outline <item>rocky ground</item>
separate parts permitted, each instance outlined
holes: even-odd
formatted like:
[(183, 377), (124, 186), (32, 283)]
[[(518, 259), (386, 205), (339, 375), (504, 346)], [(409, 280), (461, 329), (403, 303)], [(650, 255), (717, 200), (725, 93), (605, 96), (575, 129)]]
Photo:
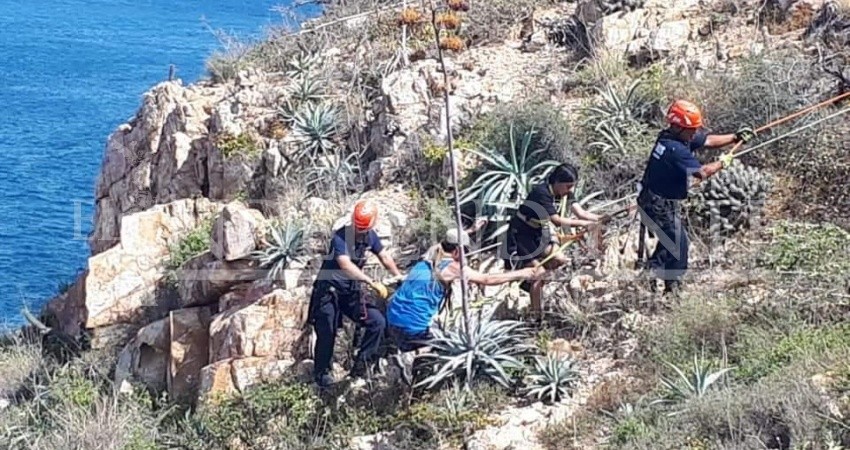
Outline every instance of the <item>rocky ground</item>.
[[(185, 87), (180, 81), (163, 82), (148, 91), (136, 116), (109, 137), (96, 190), (96, 209), (88, 269), (47, 305), (41, 330), (45, 346), (57, 339), (75, 355), (105, 355), (107, 384), (122, 391), (153, 393), (155, 411), (168, 404), (206, 407), (232, 397), (253, 409), (274, 382), (309, 379), (313, 334), (304, 324), (310, 287), (332, 226), (345, 219), (356, 198), (376, 198), (383, 210), (379, 233), (399, 261), (414, 260), (447, 226), (446, 188), (450, 168), (444, 143), (448, 121), (457, 138), (460, 178), (467, 184), (483, 167), (481, 157), (467, 148), (492, 144), (507, 123), (533, 122), (553, 158), (578, 162), (589, 180), (581, 192), (600, 192), (589, 204), (599, 208), (629, 192), (654, 129), (650, 125), (662, 102), (684, 93), (702, 99), (713, 126), (731, 128), (742, 122), (760, 123), (828, 95), (840, 79), (848, 26), (847, 2), (800, 1), (550, 2), (525, 0), (512, 6), (498, 1), (467, 12), (466, 50), (446, 57), (448, 86), (423, 21), (399, 25), (401, 7), (354, 13), (346, 2), (335, 2), (324, 21), (337, 25), (296, 38), (315, 51), (308, 56), (285, 38), (257, 46), (254, 53), (211, 60), (213, 80)], [(574, 252), (575, 265), (549, 286), (550, 316), (542, 328), (532, 328), (528, 336), (540, 355), (575, 361), (578, 370), (568, 398), (552, 404), (515, 397), (460, 402), (445, 390), (434, 397), (483, 413), (438, 417), (439, 400), (418, 401), (406, 390), (389, 404), (409, 396), (407, 409), (392, 409), (396, 426), (371, 425), (388, 417), (374, 412), (377, 392), (400, 389), (392, 368), (365, 392), (344, 394), (323, 418), (346, 416), (345, 445), (363, 449), (410, 448), (411, 424), (425, 422), (446, 433), (429, 432), (428, 446), (475, 449), (552, 448), (683, 448), (677, 429), (686, 435), (690, 448), (791, 448), (839, 448), (845, 435), (813, 419), (817, 414), (791, 400), (740, 413), (740, 426), (722, 430), (692, 408), (688, 427), (636, 400), (636, 394), (654, 397), (658, 378), (671, 370), (662, 362), (688, 363), (696, 342), (711, 362), (757, 367), (764, 358), (805, 366), (802, 356), (754, 356), (735, 346), (753, 344), (747, 336), (773, 329), (781, 342), (816, 327), (841, 333), (847, 295), (840, 283), (847, 234), (823, 224), (847, 225), (850, 197), (835, 186), (850, 166), (846, 154), (820, 159), (807, 152), (828, 140), (836, 149), (845, 148), (850, 132), (844, 127), (819, 131), (772, 150), (795, 149), (797, 157), (750, 157), (747, 162), (770, 176), (772, 191), (742, 172), (723, 180), (768, 203), (724, 218), (736, 226), (720, 240), (707, 229), (695, 229), (693, 282), (680, 303), (654, 296), (634, 268), (636, 244), (628, 219), (611, 225), (601, 267), (590, 276)], [(606, 86), (618, 92), (638, 78), (646, 116), (628, 118), (637, 128), (621, 136), (619, 147), (599, 143), (590, 107), (606, 104)], [(0, 382), (0, 420), (12, 448), (37, 448), (45, 442), (69, 444), (44, 430), (23, 432), (18, 413), (38, 389), (21, 387), (28, 373)], [(843, 423), (843, 372), (831, 362), (847, 348), (831, 345), (806, 347), (824, 370), (794, 379), (818, 379), (833, 422)], [(224, 448), (336, 448), (277, 442), (271, 432), (254, 442), (218, 415), (221, 430), (195, 442), (213, 439)], [(500, 319), (521, 319), (527, 298), (515, 286), (482, 292)], [(273, 406), (251, 410), (255, 420), (281, 408), (312, 412), (311, 397), (294, 384), (275, 392)], [(143, 431), (139, 442), (99, 448), (196, 448)], [(272, 277), (256, 252), (271, 249), (288, 264)], [(816, 233), (774, 226), (788, 219), (821, 223)], [(5, 361), (38, 361), (30, 352), (0, 353), (0, 375)], [(488, 270), (502, 270), (484, 251), (472, 262)], [(799, 178), (814, 173), (830, 173), (830, 182), (799, 183)], [(695, 228), (708, 208), (696, 201), (689, 209)], [(280, 431), (270, 424), (302, 417), (290, 412), (255, 426)], [(348, 349), (340, 343), (337, 372), (343, 373)], [(311, 109), (313, 128), (298, 120), (304, 107)], [(747, 388), (736, 379), (724, 382), (728, 393)], [(796, 407), (808, 421), (788, 419), (788, 411)], [(773, 64), (772, 70), (751, 75), (756, 64)], [(743, 416), (770, 415), (754, 426)], [(775, 300), (805, 297), (791, 307)], [(794, 277), (817, 266), (818, 276)], [(728, 405), (731, 398), (716, 396), (714, 405)], [(443, 95), (447, 89), (451, 116), (447, 118)], [(735, 437), (757, 427), (757, 437)], [(731, 75), (742, 87), (724, 84)], [(528, 14), (503, 13), (514, 7)], [(810, 79), (794, 79), (802, 69)], [(188, 428), (177, 433), (190, 440)]]

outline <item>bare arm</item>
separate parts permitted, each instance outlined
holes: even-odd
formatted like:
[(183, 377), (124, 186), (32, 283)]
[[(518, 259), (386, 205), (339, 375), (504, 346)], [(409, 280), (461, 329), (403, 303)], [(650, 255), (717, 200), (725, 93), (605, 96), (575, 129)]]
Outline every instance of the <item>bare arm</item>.
[[(527, 268), (519, 270), (496, 274), (485, 274), (465, 266), (464, 272), (469, 282), (485, 286), (490, 286), (499, 285), (515, 281), (523, 280), (537, 276), (546, 270), (542, 268)], [(454, 262), (443, 271), (448, 281), (452, 281), (460, 278), (460, 269), (458, 263)]]
[(736, 134), (710, 134), (706, 136), (704, 147), (709, 148), (718, 148), (733, 144), (737, 142)]
[(402, 275), (398, 268), (394, 260), (390, 254), (386, 250), (382, 250), (381, 252), (377, 254), (377, 257), (381, 263), (392, 275), (398, 277)]
[(714, 175), (723, 168), (723, 162), (718, 161), (703, 165), (698, 171), (694, 172), (693, 176), (700, 180), (704, 180)]
[(602, 218), (601, 216), (590, 212), (585, 209), (577, 203), (573, 203), (571, 207), (572, 212), (581, 220), (585, 220), (597, 222)]
[(594, 225), (596, 223), (594, 220), (580, 219), (571, 219), (562, 217), (559, 215), (552, 215), (549, 220), (558, 227), (586, 227)]

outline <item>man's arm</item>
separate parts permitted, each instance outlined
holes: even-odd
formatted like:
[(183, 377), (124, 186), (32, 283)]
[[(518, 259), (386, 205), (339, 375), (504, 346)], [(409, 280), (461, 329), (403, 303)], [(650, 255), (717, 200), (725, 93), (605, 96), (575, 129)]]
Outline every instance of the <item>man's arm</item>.
[(730, 145), (738, 142), (738, 138), (736, 134), (711, 134), (706, 136), (704, 147), (707, 148), (718, 148)]
[[(473, 283), (485, 286), (493, 286), (526, 279), (541, 275), (546, 271), (542, 267), (538, 268), (528, 268), (497, 274), (484, 274), (468, 267), (464, 269), (464, 273), (469, 281)], [(459, 267), (457, 263), (453, 263), (448, 267), (453, 273), (453, 278), (459, 278)]]
[(715, 174), (723, 168), (723, 164), (721, 161), (717, 161), (704, 165), (702, 165), (699, 170), (693, 172), (693, 176), (701, 181), (707, 179)]
[(401, 273), (398, 268), (394, 260), (390, 254), (385, 250), (381, 250), (376, 256), (384, 267), (395, 277), (400, 277)]
[(558, 214), (550, 216), (550, 220), (558, 227), (586, 227), (591, 226), (596, 224), (596, 221), (592, 220), (584, 219), (571, 219), (562, 217)]
[(589, 221), (598, 222), (601, 218), (601, 216), (590, 212), (585, 209), (580, 205), (576, 202), (574, 202), (571, 207), (572, 212), (580, 219)]
[(371, 285), (374, 281), (353, 263), (348, 255), (339, 255), (335, 258), (341, 270), (352, 280), (364, 282)]

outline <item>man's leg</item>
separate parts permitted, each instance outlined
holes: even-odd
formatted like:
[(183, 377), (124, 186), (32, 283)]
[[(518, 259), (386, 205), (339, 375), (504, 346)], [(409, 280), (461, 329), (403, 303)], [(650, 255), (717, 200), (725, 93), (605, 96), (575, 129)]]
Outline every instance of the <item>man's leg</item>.
[(680, 218), (677, 213), (673, 225), (673, 230), (676, 238), (677, 252), (671, 254), (665, 265), (666, 278), (665, 279), (665, 292), (676, 294), (680, 287), (681, 283), (681, 279), (688, 268), (689, 250), (689, 237), (686, 230), (683, 225)]
[(363, 333), (362, 341), (351, 371), (351, 376), (363, 376), (369, 363), (373, 361), (376, 356), (381, 344), (384, 334), (386, 326), (386, 321), (383, 315), (378, 309), (371, 305), (365, 305), (365, 312), (363, 305), (358, 301), (346, 302), (342, 312), (353, 321), (357, 322), (363, 329)]
[(314, 379), (321, 387), (325, 387), (333, 382), (331, 375), (331, 366), (333, 355), (339, 315), (332, 294), (327, 294), (319, 299), (319, 303), (315, 311), (315, 323), (316, 341), (314, 351), (315, 358), (314, 363)]

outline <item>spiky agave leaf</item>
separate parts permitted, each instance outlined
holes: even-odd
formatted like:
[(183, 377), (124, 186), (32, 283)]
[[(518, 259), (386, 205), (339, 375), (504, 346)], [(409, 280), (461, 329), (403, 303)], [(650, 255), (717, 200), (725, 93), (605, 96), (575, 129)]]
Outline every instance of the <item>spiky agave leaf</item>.
[(579, 374), (575, 368), (576, 362), (570, 357), (557, 357), (552, 354), (545, 357), (535, 357), (534, 366), (529, 377), (529, 388), (527, 393), (528, 397), (534, 397), (539, 400), (547, 398), (551, 403), (555, 403), (569, 396), (570, 390), (579, 378)]
[(324, 97), (324, 86), (321, 80), (315, 77), (307, 75), (298, 77), (292, 80), (287, 87), (287, 91), (290, 97), (295, 104), (299, 105), (310, 102), (316, 102), (321, 101)]
[(336, 108), (326, 103), (307, 103), (295, 113), (292, 121), (294, 138), (301, 148), (301, 156), (307, 156), (314, 157), (319, 154), (328, 152), (336, 146), (335, 140), (339, 129), (338, 114)]
[(251, 256), (259, 262), (260, 268), (270, 270), (267, 274), (268, 279), (276, 280), (282, 271), (287, 268), (289, 264), (300, 256), (303, 248), (305, 229), (303, 225), (295, 221), (288, 221), (283, 227), (271, 227), (269, 234), (269, 246), (264, 249), (252, 252)]
[[(509, 212), (517, 208), (527, 195), (533, 185), (542, 181), (554, 167), (558, 165), (558, 161), (542, 159), (546, 148), (531, 149), (535, 130), (529, 130), (519, 137), (514, 134), (514, 128), (512, 124), (509, 130), (511, 147), (506, 156), (496, 149), (468, 149), (485, 163), (485, 170), (466, 188), (460, 194), (460, 204), (479, 201), (484, 209), (492, 211), (488, 216), (491, 222), (502, 222)], [(499, 235), (495, 233), (489, 237), (494, 238)], [(498, 229), (503, 233), (505, 226)]]
[(291, 78), (307, 77), (319, 64), (321, 62), (321, 58), (319, 54), (315, 52), (310, 52), (302, 49), (299, 53), (287, 61), (286, 66), (286, 74)]
[(429, 343), (432, 352), (422, 357), (430, 361), (434, 373), (416, 385), (424, 386), (430, 389), (445, 382), (452, 380), (462, 381), (467, 388), (472, 381), (479, 377), (487, 378), (506, 387), (511, 386), (511, 378), (508, 374), (508, 370), (521, 368), (522, 364), (518, 358), (532, 349), (522, 341), (526, 333), (521, 322), (508, 320), (492, 320), (492, 310), (486, 313), (479, 311), (477, 316), (471, 318), (469, 328), (465, 328), (456, 321), (453, 327), (447, 330), (435, 330), (433, 340)]
[(694, 354), (692, 366), (686, 371), (669, 362), (664, 363), (675, 373), (675, 377), (662, 377), (660, 381), (664, 392), (663, 397), (653, 403), (671, 404), (678, 403), (694, 398), (702, 398), (716, 382), (733, 368), (726, 368), (714, 370), (711, 364)]

